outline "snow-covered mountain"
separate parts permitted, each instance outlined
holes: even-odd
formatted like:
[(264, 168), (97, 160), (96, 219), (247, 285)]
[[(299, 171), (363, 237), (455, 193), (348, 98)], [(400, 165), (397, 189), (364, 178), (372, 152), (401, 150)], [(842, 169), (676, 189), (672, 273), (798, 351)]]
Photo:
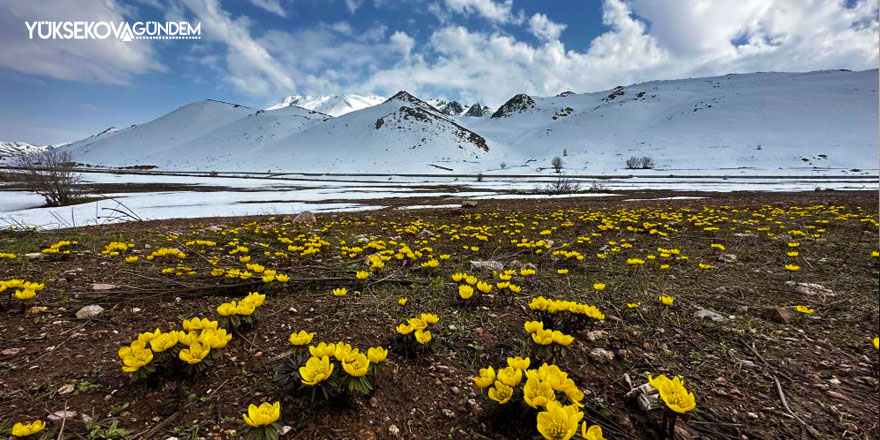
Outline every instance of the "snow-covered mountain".
[(385, 98), (373, 95), (367, 95), (347, 94), (339, 95), (332, 94), (328, 95), (308, 96), (294, 95), (286, 97), (276, 104), (267, 108), (266, 110), (275, 110), (286, 107), (293, 106), (298, 106), (310, 110), (321, 112), (334, 117), (339, 116), (379, 104), (385, 101)]
[(505, 167), (505, 172), (546, 171), (553, 156), (561, 156), (568, 171), (594, 174), (631, 172), (624, 167), (629, 156), (649, 156), (655, 161), (655, 174), (799, 174), (819, 172), (853, 173), (878, 169), (878, 70), (860, 72), (830, 71), (803, 73), (761, 73), (641, 83), (583, 95), (568, 91), (549, 98), (518, 94), (493, 111), (477, 103), (466, 107), (457, 103), (422, 100), (403, 91), (382, 102), (334, 117), (323, 111), (310, 111), (296, 104), (265, 110), (209, 100), (189, 104), (150, 122), (94, 136), (67, 146), (82, 163), (116, 166), (153, 164), (165, 169), (206, 170), (346, 172), (493, 172)]
[(25, 142), (16, 141), (6, 142), (0, 141), (0, 160), (14, 156), (38, 152), (43, 150), (47, 147), (35, 145)]

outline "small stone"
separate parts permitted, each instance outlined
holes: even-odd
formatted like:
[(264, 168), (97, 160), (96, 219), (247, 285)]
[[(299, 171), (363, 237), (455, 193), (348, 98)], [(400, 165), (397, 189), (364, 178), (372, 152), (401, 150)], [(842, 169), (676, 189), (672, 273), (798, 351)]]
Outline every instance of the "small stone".
[(26, 314), (37, 314), (45, 312), (48, 308), (49, 307), (43, 306), (33, 306), (26, 310)]
[(463, 200), (461, 203), (460, 207), (463, 208), (474, 208), (478, 206), (478, 205), (477, 201), (473, 200)]
[(455, 412), (449, 409), (443, 409), (442, 412), (443, 415), (448, 418), (454, 418), (455, 416)]
[(757, 419), (759, 418), (758, 414), (753, 412), (748, 412), (747, 414), (750, 418)]
[(606, 363), (611, 362), (614, 358), (614, 354), (611, 352), (602, 348), (593, 348), (590, 352), (590, 358), (597, 362), (602, 363)]
[(701, 308), (694, 312), (693, 317), (696, 319), (702, 319), (709, 320), (715, 322), (719, 322), (724, 321), (725, 318), (721, 315), (715, 312), (705, 309)]
[(286, 426), (283, 426), (281, 431), (281, 435), (285, 435), (291, 432), (293, 428), (290, 426), (284, 425)]
[(450, 390), (454, 395), (458, 395), (460, 392), (460, 388), (456, 386), (454, 386), (450, 388)]
[(492, 260), (481, 261), (475, 260), (470, 262), (471, 266), (475, 269), (482, 270), (487, 270), (495, 272), (503, 272), (504, 266), (501, 262)]
[(96, 317), (104, 312), (104, 308), (99, 305), (89, 305), (82, 308), (76, 312), (76, 317), (79, 319), (90, 319)]
[(25, 348), (21, 347), (17, 348), (11, 348), (5, 349), (2, 351), (2, 355), (7, 356), (15, 356), (19, 354), (25, 350)]
[(108, 290), (112, 290), (118, 288), (118, 286), (112, 284), (102, 283), (96, 283), (92, 284), (92, 290), (101, 291)]
[(825, 287), (821, 285), (812, 283), (797, 283), (794, 289), (795, 292), (801, 294), (811, 296), (815, 296), (819, 295), (824, 296), (835, 296), (832, 290)]
[(48, 415), (47, 418), (52, 421), (70, 420), (76, 417), (79, 413), (72, 411), (57, 411)]
[(765, 310), (762, 314), (762, 318), (766, 320), (783, 324), (787, 324), (791, 322), (792, 318), (791, 312), (787, 309), (783, 308), (770, 308)]
[(66, 384), (62, 386), (57, 390), (59, 394), (68, 394), (73, 392), (75, 387), (71, 384)]
[(388, 429), (390, 434), (395, 435), (393, 436), (398, 436), (400, 432), (400, 430), (396, 425), (392, 424), (393, 425), (390, 425)]
[(293, 219), (292, 223), (305, 223), (313, 226), (316, 222), (316, 216), (310, 211), (306, 210), (301, 212)]
[(719, 256), (719, 260), (726, 263), (736, 263), (737, 259), (736, 255), (732, 254), (723, 254)]
[(594, 331), (590, 331), (586, 334), (586, 338), (591, 342), (595, 342), (604, 338), (607, 337), (607, 333), (605, 331), (601, 330), (592, 330)]
[(834, 377), (833, 377), (829, 379), (829, 382), (831, 385), (838, 386), (842, 383), (841, 382), (838, 378)]
[(844, 395), (836, 391), (831, 390), (825, 391), (828, 395), (837, 399), (845, 401), (849, 401), (850, 399)]
[(744, 368), (750, 368), (748, 369), (754, 368), (756, 367), (755, 363), (749, 360), (742, 360), (738, 363)]
[(28, 253), (23, 255), (24, 258), (29, 259), (39, 259), (45, 257), (46, 254), (40, 253)]
[(133, 307), (131, 310), (132, 313), (138, 313), (142, 311), (142, 309), (137, 307)]

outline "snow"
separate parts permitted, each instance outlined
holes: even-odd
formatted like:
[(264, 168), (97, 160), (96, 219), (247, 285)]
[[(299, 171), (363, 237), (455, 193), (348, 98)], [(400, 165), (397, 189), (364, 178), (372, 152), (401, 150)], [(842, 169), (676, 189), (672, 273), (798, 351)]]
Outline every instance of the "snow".
[[(602, 198), (619, 196), (620, 192), (641, 189), (684, 191), (811, 191), (818, 187), (841, 190), (878, 190), (877, 177), (808, 179), (800, 178), (670, 178), (656, 179), (620, 177), (600, 180), (578, 179), (585, 190), (595, 183), (604, 191), (561, 195), (533, 193), (554, 179), (543, 175), (515, 178), (490, 177), (481, 181), (445, 176), (306, 176), (292, 174), (272, 177), (247, 175), (240, 173), (211, 177), (205, 176), (83, 172), (83, 182), (96, 184), (175, 185), (174, 191), (122, 192), (103, 195), (106, 199), (70, 207), (46, 208), (42, 197), (26, 192), (0, 189), (0, 225), (18, 226), (29, 225), (50, 228), (88, 225), (130, 220), (122, 212), (129, 212), (143, 219), (158, 219), (269, 214), (294, 214), (304, 210), (319, 211), (347, 211), (385, 208), (384, 199), (436, 199), (444, 204), (412, 204), (397, 209), (440, 209), (457, 207), (462, 199), (487, 200), (586, 198)], [(626, 199), (624, 201), (700, 199), (696, 196), (671, 196), (651, 199)]]
[(334, 117), (380, 104), (386, 100), (386, 98), (374, 95), (364, 95), (352, 94), (332, 95), (306, 96), (294, 95), (286, 97), (276, 104), (267, 108), (266, 110), (275, 110), (291, 106), (295, 106), (323, 113)]

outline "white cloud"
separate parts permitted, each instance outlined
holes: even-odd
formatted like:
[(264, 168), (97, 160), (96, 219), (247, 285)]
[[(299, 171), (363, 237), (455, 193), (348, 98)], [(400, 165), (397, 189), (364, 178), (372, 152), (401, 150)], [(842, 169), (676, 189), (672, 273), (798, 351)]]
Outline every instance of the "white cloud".
[(547, 41), (558, 40), (562, 32), (567, 26), (564, 24), (554, 22), (545, 15), (540, 13), (536, 13), (529, 19), (528, 23), (530, 32), (541, 40)]
[(267, 95), (292, 91), (295, 89), (295, 83), (292, 76), (281, 66), (265, 48), (249, 34), (249, 21), (244, 17), (234, 20), (220, 7), (218, 0), (180, 0), (202, 24), (202, 36), (209, 41), (219, 42), (226, 45), (226, 59), (228, 70), (225, 80), (241, 92), (252, 95)]
[(66, 21), (82, 20), (119, 22), (135, 15), (136, 10), (121, 6), (112, 0), (80, 2), (71, 2), (64, 0), (48, 0), (39, 2), (9, 1), (0, 2), (0, 66), (27, 74), (43, 75), (55, 78), (90, 82), (127, 83), (135, 75), (151, 72), (162, 72), (166, 69), (157, 59), (153, 45), (148, 41), (140, 40), (125, 42), (113, 39), (99, 40), (29, 40), (25, 21), (51, 20)]
[(476, 14), (490, 21), (500, 23), (517, 22), (521, 22), (522, 18), (513, 14), (512, 10), (513, 0), (504, 0), (496, 2), (495, 0), (444, 0), (445, 6), (450, 10), (457, 13), (465, 15)]
[(281, 6), (280, 0), (250, 0), (251, 3), (256, 6), (267, 11), (278, 15), (282, 17), (286, 17), (287, 15), (285, 9)]
[(389, 40), (392, 46), (396, 48), (407, 58), (415, 45), (415, 40), (404, 32), (400, 31), (396, 31), (390, 36)]
[[(849, 8), (842, 2), (785, 0), (721, 0), (710, 2), (695, 0), (671, 0), (661, 5), (651, 0), (604, 0), (602, 22), (611, 29), (594, 39), (585, 51), (568, 50), (558, 39), (548, 38), (539, 46), (527, 44), (501, 32), (476, 32), (460, 26), (448, 25), (435, 30), (420, 50), (412, 53), (409, 62), (377, 71), (368, 77), (360, 88), (382, 93), (404, 87), (416, 93), (475, 96), (497, 106), (515, 93), (552, 95), (567, 89), (582, 92), (602, 90), (616, 85), (653, 80), (773, 70), (798, 71), (837, 68), (865, 69), (878, 68), (878, 0), (862, 0)], [(532, 17), (538, 28), (542, 19)]]

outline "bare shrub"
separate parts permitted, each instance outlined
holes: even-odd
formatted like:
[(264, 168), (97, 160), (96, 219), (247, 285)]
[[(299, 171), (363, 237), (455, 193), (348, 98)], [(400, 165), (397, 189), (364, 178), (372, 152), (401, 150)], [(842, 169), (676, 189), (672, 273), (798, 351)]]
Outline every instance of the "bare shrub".
[(653, 159), (649, 157), (645, 156), (640, 157), (632, 156), (626, 160), (626, 169), (652, 169), (655, 165)]
[(563, 176), (559, 176), (553, 181), (544, 187), (542, 192), (555, 195), (562, 194), (570, 194), (578, 192), (581, 188), (581, 184), (575, 180), (571, 178)]
[(558, 156), (555, 156), (551, 161), (551, 165), (553, 169), (554, 169), (556, 173), (561, 173), (564, 164), (562, 159)]
[(8, 178), (23, 185), (29, 190), (35, 192), (44, 198), (48, 206), (62, 206), (76, 203), (81, 195), (77, 185), (80, 181), (80, 175), (75, 172), (75, 163), (69, 152), (56, 149), (52, 149), (34, 153), (20, 155), (13, 158), (11, 168), (8, 174)]

